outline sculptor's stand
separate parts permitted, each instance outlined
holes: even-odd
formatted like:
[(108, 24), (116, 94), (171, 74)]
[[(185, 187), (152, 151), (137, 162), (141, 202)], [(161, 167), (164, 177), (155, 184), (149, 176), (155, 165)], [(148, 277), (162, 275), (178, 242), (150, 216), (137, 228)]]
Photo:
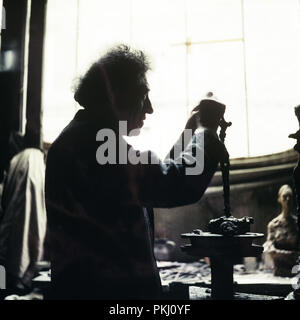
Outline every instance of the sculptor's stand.
[(211, 266), (211, 298), (215, 300), (231, 300), (234, 298), (233, 269), (234, 262), (239, 258), (246, 257), (258, 257), (262, 252), (264, 247), (253, 245), (252, 240), (263, 237), (263, 234), (250, 233), (229, 237), (217, 234), (213, 234), (208, 232), (200, 232), (196, 230), (195, 232), (180, 235), (184, 238), (189, 238), (191, 243), (182, 247), (182, 250), (191, 255), (199, 258), (204, 257), (209, 257)]
[[(247, 217), (240, 219), (235, 218), (231, 215), (230, 200), (230, 192), (229, 173), (230, 167), (229, 154), (227, 154), (220, 163), (223, 181), (224, 203), (224, 216), (210, 221), (208, 228), (210, 232), (203, 232), (200, 230), (196, 230), (192, 233), (182, 234), (181, 237), (190, 239), (191, 244), (183, 246), (181, 249), (189, 254), (199, 258), (204, 257), (209, 257), (211, 266), (211, 298), (215, 300), (230, 300), (234, 298), (233, 271), (234, 262), (239, 258), (246, 257), (258, 257), (263, 251), (263, 247), (253, 245), (252, 240), (263, 237), (263, 234), (250, 233), (250, 224), (253, 223), (253, 218)], [(219, 138), (224, 143), (227, 127), (231, 127), (231, 122), (226, 122), (222, 116), (219, 124), (221, 128)]]

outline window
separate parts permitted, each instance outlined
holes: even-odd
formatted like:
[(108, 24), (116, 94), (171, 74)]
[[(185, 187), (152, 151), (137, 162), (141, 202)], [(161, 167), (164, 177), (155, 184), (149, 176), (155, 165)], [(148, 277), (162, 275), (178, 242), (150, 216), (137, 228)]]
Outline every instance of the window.
[(2, 4), (3, 1), (1, 0), (0, 3), (0, 8), (2, 9), (1, 12), (2, 10), (1, 18), (0, 16), (1, 21), (0, 26), (1, 24), (1, 30), (4, 29), (6, 29), (6, 12), (5, 8)]
[(48, 0), (44, 69), (43, 102), (43, 129), (45, 141), (52, 142), (72, 118), (78, 107), (73, 100), (72, 85), (74, 79), (84, 73), (90, 64), (94, 61), (111, 46), (118, 43), (127, 43), (144, 50), (151, 58), (153, 67), (148, 77), (151, 90), (150, 94), (155, 114), (148, 116), (140, 137), (129, 139), (137, 148), (155, 150), (161, 158), (167, 153), (183, 128), (189, 113), (207, 92), (211, 91), (227, 105), (226, 119), (234, 124), (228, 130), (226, 141), (231, 157), (243, 157), (274, 153), (291, 148), (295, 142), (288, 138), (289, 133), (296, 131), (298, 126), (294, 114), (293, 107), (300, 104), (300, 95), (298, 75), (300, 74), (300, 0), (113, 0), (108, 1), (90, 0)]

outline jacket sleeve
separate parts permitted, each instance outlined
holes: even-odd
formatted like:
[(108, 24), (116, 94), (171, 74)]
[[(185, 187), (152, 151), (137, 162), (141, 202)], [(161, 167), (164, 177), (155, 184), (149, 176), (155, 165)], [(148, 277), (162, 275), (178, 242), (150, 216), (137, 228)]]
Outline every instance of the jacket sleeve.
[(176, 156), (176, 150), (178, 144), (174, 146), (170, 156), (163, 161), (160, 161), (155, 154), (149, 151), (142, 154), (141, 157), (149, 159), (148, 164), (140, 164), (136, 166), (137, 174), (136, 191), (140, 205), (147, 207), (166, 208), (176, 207), (191, 204), (197, 202), (201, 198), (209, 184), (217, 168), (219, 162), (226, 149), (215, 133), (208, 129), (203, 129), (195, 133), (183, 152)]

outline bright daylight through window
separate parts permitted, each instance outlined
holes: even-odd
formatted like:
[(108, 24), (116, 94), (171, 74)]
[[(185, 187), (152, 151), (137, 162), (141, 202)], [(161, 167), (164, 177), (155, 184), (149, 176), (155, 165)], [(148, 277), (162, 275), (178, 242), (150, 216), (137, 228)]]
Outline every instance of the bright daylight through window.
[(141, 135), (131, 142), (140, 149), (150, 149), (156, 151), (161, 158), (167, 153), (183, 128), (189, 113), (207, 92), (211, 91), (227, 105), (226, 119), (234, 123), (227, 133), (227, 145), (231, 157), (245, 157), (279, 152), (292, 148), (294, 142), (288, 138), (289, 133), (298, 129), (292, 108), (300, 103), (299, 77), (300, 71), (300, 0), (129, 0), (112, 0), (108, 1), (90, 0), (48, 0), (45, 48), (43, 95), (43, 133), (45, 142), (52, 142), (72, 118), (78, 108), (73, 99), (72, 85), (77, 77), (83, 74), (89, 65), (114, 44), (127, 43), (146, 52), (152, 61), (152, 69), (149, 73), (148, 78), (151, 90), (150, 95), (155, 113), (148, 116)]

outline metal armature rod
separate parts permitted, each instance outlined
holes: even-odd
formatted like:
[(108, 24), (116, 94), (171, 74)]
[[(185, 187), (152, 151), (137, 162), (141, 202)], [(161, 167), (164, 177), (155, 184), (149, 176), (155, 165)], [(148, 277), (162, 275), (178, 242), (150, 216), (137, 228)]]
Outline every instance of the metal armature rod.
[(221, 164), (222, 175), (223, 181), (223, 185), (224, 203), (224, 213), (226, 217), (230, 217), (231, 216), (230, 199), (230, 195), (229, 176), (229, 163), (224, 163), (226, 162), (222, 163)]
[[(228, 158), (220, 162), (220, 168), (221, 166), (223, 184), (224, 208), (224, 213), (226, 217), (230, 217), (231, 215), (230, 200), (230, 191), (229, 176), (230, 164), (229, 159), (229, 155)], [(226, 122), (224, 118), (222, 118), (220, 122), (220, 126), (221, 128), (219, 136), (221, 141), (224, 143), (226, 135), (226, 132), (227, 128), (231, 126), (233, 124), (230, 122)]]

